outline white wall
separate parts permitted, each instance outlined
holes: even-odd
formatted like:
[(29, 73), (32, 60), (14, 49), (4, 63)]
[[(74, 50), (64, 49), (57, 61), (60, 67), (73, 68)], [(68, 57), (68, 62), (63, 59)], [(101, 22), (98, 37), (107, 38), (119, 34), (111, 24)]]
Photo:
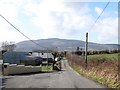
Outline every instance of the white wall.
[(7, 63), (3, 65), (7, 65), (6, 69), (5, 67), (3, 71), (4, 75), (15, 74), (29, 73), (36, 72), (40, 72), (41, 70), (41, 66), (26, 66), (22, 65), (10, 64)]

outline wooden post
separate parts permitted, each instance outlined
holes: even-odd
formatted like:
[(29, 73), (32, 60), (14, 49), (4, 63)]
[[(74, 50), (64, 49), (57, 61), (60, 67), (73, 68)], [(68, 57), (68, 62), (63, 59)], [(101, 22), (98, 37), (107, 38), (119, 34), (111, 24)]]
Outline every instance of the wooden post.
[(88, 31), (86, 34), (86, 38), (85, 51), (85, 62), (87, 68), (87, 56), (88, 44)]

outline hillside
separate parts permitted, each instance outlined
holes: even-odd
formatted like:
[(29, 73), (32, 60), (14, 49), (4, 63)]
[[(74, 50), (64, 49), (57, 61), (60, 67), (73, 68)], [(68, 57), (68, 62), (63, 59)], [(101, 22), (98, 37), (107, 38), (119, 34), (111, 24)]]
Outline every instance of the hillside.
[[(35, 40), (33, 41), (39, 44), (39, 46), (28, 40), (29, 41), (23, 41), (16, 44), (16, 46), (15, 50), (20, 51), (29, 51), (33, 50), (42, 49), (50, 48), (55, 49), (57, 46), (58, 48), (58, 50), (61, 51), (68, 50), (66, 51), (76, 50), (77, 47), (80, 47), (84, 49), (85, 45), (85, 42), (84, 41), (76, 40), (59, 39), (57, 38), (52, 38), (48, 39), (43, 39)], [(118, 47), (118, 45), (116, 44), (101, 44), (89, 42), (88, 44), (89, 48), (89, 50), (94, 50), (109, 49), (117, 49)]]

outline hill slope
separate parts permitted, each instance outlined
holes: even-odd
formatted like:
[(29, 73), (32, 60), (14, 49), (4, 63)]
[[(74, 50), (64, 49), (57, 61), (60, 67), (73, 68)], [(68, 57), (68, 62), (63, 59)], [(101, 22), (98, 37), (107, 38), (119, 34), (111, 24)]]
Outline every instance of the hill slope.
[[(37, 43), (41, 46), (39, 46), (28, 40), (29, 41), (23, 41), (16, 44), (16, 46), (15, 50), (20, 51), (30, 51), (40, 49), (44, 49), (48, 48), (55, 49), (57, 46), (58, 50), (62, 51), (66, 50), (70, 51), (72, 50), (76, 50), (77, 47), (83, 48), (83, 50), (85, 46), (85, 42), (84, 41), (76, 40), (59, 39), (57, 38), (51, 38), (49, 39), (45, 39), (35, 40), (33, 41)], [(90, 50), (94, 50), (109, 49), (117, 49), (118, 47), (118, 45), (116, 44), (101, 44), (89, 42), (88, 45)]]

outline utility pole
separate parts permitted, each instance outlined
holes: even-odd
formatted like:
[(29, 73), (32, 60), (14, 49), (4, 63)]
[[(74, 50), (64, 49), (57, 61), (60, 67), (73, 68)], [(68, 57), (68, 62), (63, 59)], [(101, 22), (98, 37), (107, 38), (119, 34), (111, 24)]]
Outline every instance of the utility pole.
[(85, 50), (85, 62), (87, 68), (87, 56), (88, 44), (88, 32), (86, 33), (86, 37)]
[(48, 68), (48, 47), (47, 49), (47, 70)]

